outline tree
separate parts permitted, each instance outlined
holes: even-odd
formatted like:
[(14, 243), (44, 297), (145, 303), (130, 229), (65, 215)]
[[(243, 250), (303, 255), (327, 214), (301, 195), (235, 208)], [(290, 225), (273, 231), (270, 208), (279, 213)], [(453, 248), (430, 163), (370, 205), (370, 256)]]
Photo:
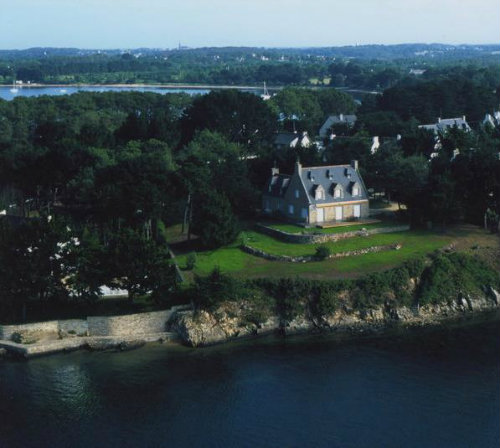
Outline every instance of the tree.
[(232, 243), (236, 238), (239, 232), (239, 227), (228, 200), (225, 194), (212, 189), (208, 189), (203, 192), (198, 192), (193, 201), (192, 232), (199, 236), (201, 243), (204, 247), (214, 249)]
[(166, 244), (145, 238), (141, 232), (129, 227), (125, 227), (112, 235), (107, 254), (108, 260), (106, 268), (108, 272), (108, 278), (114, 279), (110, 284), (127, 290), (131, 302), (140, 295), (151, 293), (154, 300), (159, 301), (172, 289), (176, 287), (175, 269), (171, 261)]
[(1, 218), (0, 223), (0, 299), (4, 312), (14, 315), (21, 310), (22, 319), (26, 320), (27, 303), (34, 301), (45, 302), (67, 298), (67, 291), (62, 282), (67, 273), (67, 243), (70, 239), (70, 234), (64, 225), (55, 220), (39, 219), (30, 220), (9, 218)]
[(228, 140), (251, 146), (270, 139), (275, 127), (275, 118), (269, 105), (256, 95), (234, 90), (213, 91), (208, 94), (196, 98), (191, 106), (186, 111), (181, 121), (182, 133), (182, 145), (190, 142), (198, 131), (205, 129), (217, 132), (225, 136)]

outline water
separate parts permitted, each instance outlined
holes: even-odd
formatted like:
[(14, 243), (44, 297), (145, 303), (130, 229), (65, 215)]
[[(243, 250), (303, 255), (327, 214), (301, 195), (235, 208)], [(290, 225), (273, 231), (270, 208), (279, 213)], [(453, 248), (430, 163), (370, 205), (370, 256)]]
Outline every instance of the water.
[(330, 447), (416, 447), (423, 448), (498, 447), (500, 443), (500, 325), (498, 321), (473, 326), (378, 339), (364, 339), (348, 342), (331, 338), (263, 339), (198, 350), (157, 345), (126, 353), (94, 353), (80, 352), (25, 361), (0, 361), (0, 447)]
[(11, 100), (17, 97), (34, 97), (44, 95), (51, 95), (58, 96), (76, 93), (80, 91), (89, 92), (105, 92), (109, 91), (116, 92), (129, 91), (150, 92), (163, 94), (170, 93), (186, 93), (191, 95), (204, 94), (208, 93), (211, 89), (201, 89), (154, 87), (148, 87), (126, 86), (122, 87), (104, 86), (55, 87), (18, 87), (16, 93), (11, 92), (12, 86), (0, 86), (0, 98), (6, 100)]

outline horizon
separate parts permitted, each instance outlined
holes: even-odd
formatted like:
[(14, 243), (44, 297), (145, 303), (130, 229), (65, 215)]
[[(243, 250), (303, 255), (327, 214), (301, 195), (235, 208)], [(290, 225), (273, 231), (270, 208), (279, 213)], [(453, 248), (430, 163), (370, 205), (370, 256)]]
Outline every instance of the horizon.
[(168, 51), (177, 50), (179, 45), (182, 44), (182, 50), (219, 49), (235, 48), (250, 49), (277, 50), (288, 50), (324, 49), (377, 46), (384, 47), (401, 46), (420, 45), (424, 46), (447, 45), (455, 47), (494, 46), (500, 47), (500, 42), (481, 42), (475, 43), (463, 42), (459, 43), (441, 42), (403, 42), (386, 44), (376, 43), (333, 45), (291, 46), (269, 46), (247, 45), (239, 45), (235, 44), (231, 45), (197, 46), (188, 46), (181, 42), (177, 46), (169, 47), (157, 47), (140, 45), (131, 47), (92, 47), (42, 46), (38, 45), (34, 46), (19, 48), (0, 48), (0, 51), (26, 51), (38, 49), (72, 50), (95, 51), (118, 51), (137, 50)]
[[(182, 4), (153, 0), (121, 0), (118, 9), (114, 0), (81, 0), (69, 6), (66, 0), (17, 0), (14, 8), (8, 8), (8, 13), (0, 16), (1, 50), (19, 50), (33, 48), (64, 48), (99, 49), (146, 48), (170, 49), (177, 47), (179, 42), (191, 48), (231, 47), (274, 48), (313, 48), (370, 45), (397, 45), (403, 42), (441, 42), (446, 45), (489, 45), (483, 42), (499, 42), (500, 4), (497, 0), (442, 0), (437, 5), (431, 0), (408, 0), (403, 4), (394, 0), (353, 0), (348, 4), (326, 0), (258, 0), (242, 3), (226, 0), (213, 0), (210, 5), (200, 0), (185, 0)], [(0, 0), (5, 6), (8, 0)]]

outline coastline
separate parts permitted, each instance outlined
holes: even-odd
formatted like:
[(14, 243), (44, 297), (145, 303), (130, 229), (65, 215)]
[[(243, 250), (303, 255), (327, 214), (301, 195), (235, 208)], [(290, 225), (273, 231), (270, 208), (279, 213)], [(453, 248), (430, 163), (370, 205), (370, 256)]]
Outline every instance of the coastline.
[(34, 344), (26, 344), (0, 340), (0, 358), (5, 357), (20, 358), (29, 360), (36, 357), (67, 353), (78, 350), (99, 351), (126, 351), (140, 348), (151, 343), (165, 343), (165, 347), (185, 346), (193, 348), (200, 348), (221, 345), (231, 345), (241, 342), (272, 337), (282, 341), (304, 337), (312, 340), (330, 338), (340, 341), (348, 341), (363, 338), (388, 338), (405, 335), (411, 336), (412, 332), (436, 331), (500, 320), (500, 304), (489, 298), (469, 300), (468, 304), (437, 305), (424, 311), (422, 315), (411, 317), (407, 309), (401, 308), (390, 310), (387, 315), (377, 315), (377, 310), (370, 310), (362, 315), (331, 318), (330, 326), (301, 316), (285, 325), (274, 317), (259, 327), (248, 328), (245, 332), (238, 323), (234, 333), (230, 333), (230, 327), (226, 326), (225, 331), (219, 331), (220, 324), (209, 323), (210, 333), (207, 333), (206, 320), (210, 321), (210, 315), (197, 316), (196, 326), (186, 329), (186, 318), (194, 318), (193, 310), (179, 310), (167, 325), (167, 331), (148, 334), (109, 336), (91, 336), (73, 337), (57, 340), (40, 341)]
[[(19, 85), (15, 86), (20, 89), (28, 88), (77, 88), (84, 87), (121, 88), (152, 88), (173, 90), (176, 89), (191, 89), (195, 90), (220, 89), (254, 90), (262, 90), (262, 86), (234, 85), (195, 84), (184, 83), (180, 84), (172, 83), (157, 83), (149, 84), (135, 83), (131, 84), (121, 83), (116, 83), (108, 84), (98, 83), (94, 84), (90, 83), (51, 84), (37, 83)], [(280, 90), (284, 87), (279, 86), (267, 87), (272, 90)], [(13, 86), (9, 84), (2, 84), (0, 87), (10, 88)]]

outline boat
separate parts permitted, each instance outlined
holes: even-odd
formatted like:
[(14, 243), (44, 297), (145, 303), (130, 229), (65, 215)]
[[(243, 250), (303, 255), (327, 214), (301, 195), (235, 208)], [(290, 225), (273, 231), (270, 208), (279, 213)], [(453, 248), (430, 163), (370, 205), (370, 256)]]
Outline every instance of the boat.
[(14, 82), (13, 80), (12, 89), (11, 87), (10, 92), (16, 94), (14, 93), (18, 93), (19, 89), (16, 86), (15, 80)]
[(260, 95), (263, 100), (266, 101), (270, 99), (271, 97), (267, 89), (266, 82), (264, 82), (264, 86), (263, 93), (264, 94)]

